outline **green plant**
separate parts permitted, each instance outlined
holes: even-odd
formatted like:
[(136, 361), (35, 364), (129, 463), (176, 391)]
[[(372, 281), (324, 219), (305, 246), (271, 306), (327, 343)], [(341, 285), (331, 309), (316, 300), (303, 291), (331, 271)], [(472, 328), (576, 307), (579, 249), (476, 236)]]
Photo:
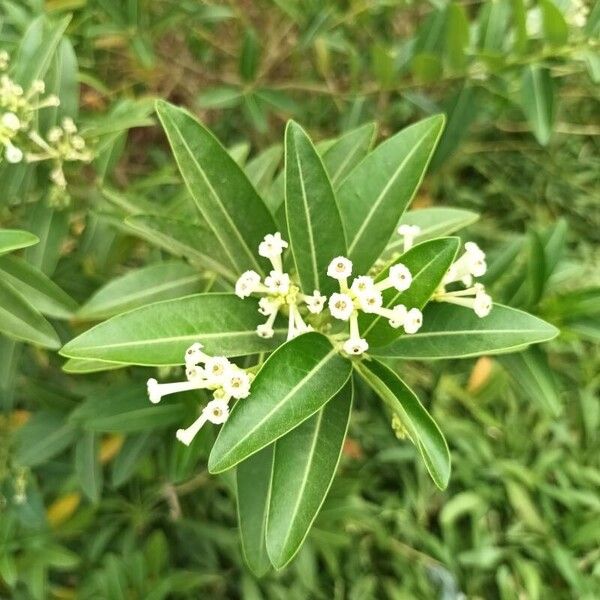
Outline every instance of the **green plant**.
[[(200, 294), (148, 304), (109, 319), (73, 339), (60, 351), (72, 360), (151, 366), (186, 364), (187, 382), (159, 384), (154, 378), (147, 381), (150, 400), (156, 404), (172, 393), (207, 388), (214, 396), (191, 427), (177, 431), (178, 440), (189, 446), (206, 421), (223, 425), (209, 456), (209, 470), (215, 474), (237, 467), (240, 531), (248, 565), (260, 575), (272, 565), (282, 569), (297, 553), (328, 492), (341, 454), (352, 405), (354, 371), (386, 403), (397, 436), (409, 438), (417, 447), (435, 484), (445, 489), (450, 475), (450, 456), (442, 432), (412, 391), (386, 363), (389, 359), (463, 357), (517, 350), (556, 336), (555, 328), (529, 314), (499, 305), (492, 308), (491, 299), (473, 279), (486, 273), (485, 254), (471, 241), (457, 260), (458, 238), (437, 236), (455, 228), (446, 214), (427, 214), (435, 237), (413, 245), (422, 228), (401, 220), (421, 181), (443, 127), (443, 118), (436, 116), (410, 126), (369, 152), (369, 144), (355, 145), (349, 154), (345, 137), (338, 139), (320, 156), (307, 134), (293, 121), (286, 127), (283, 212), (276, 206), (267, 207), (242, 170), (206, 128), (181, 109), (159, 101), (157, 110), (186, 185), (200, 215), (194, 224), (196, 243), (202, 247), (203, 267), (213, 270), (224, 290), (235, 280), (235, 294), (221, 292)], [(403, 250), (380, 262), (398, 225), (404, 241)], [(224, 357), (258, 356), (258, 362), (245, 370)], [(182, 243), (174, 226), (171, 231), (177, 247)], [(260, 293), (259, 311), (250, 295)], [(146, 285), (160, 285), (160, 273), (155, 281), (144, 280)], [(370, 140), (373, 131), (363, 128), (359, 131)], [(349, 280), (354, 268), (364, 274)], [(289, 244), (276, 229), (288, 232)], [(337, 175), (340, 168), (349, 169), (343, 178)], [(330, 179), (339, 179), (335, 192)], [(259, 312), (269, 318), (261, 324)], [(236, 401), (230, 415), (229, 401)]]

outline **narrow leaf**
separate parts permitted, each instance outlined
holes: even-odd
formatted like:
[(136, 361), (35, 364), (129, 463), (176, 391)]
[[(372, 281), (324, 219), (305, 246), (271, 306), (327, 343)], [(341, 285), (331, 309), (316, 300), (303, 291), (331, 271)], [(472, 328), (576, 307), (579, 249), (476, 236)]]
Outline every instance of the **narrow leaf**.
[(99, 458), (99, 449), (98, 438), (96, 434), (92, 432), (85, 432), (78, 441), (75, 447), (75, 471), (80, 485), (84, 493), (92, 502), (96, 503), (100, 498), (102, 487), (102, 470)]
[(60, 354), (72, 358), (85, 358), (125, 364), (154, 365), (183, 365), (185, 350), (196, 341), (203, 343), (207, 353), (213, 355), (240, 356), (273, 350), (280, 344), (287, 329), (278, 328), (274, 338), (266, 340), (256, 335), (256, 328), (264, 319), (258, 312), (255, 302), (239, 299), (236, 295), (223, 293), (219, 294), (199, 294), (151, 304), (114, 317), (88, 330), (63, 347)]
[(264, 265), (257, 260), (257, 248), (264, 235), (275, 232), (275, 225), (269, 212), (241, 169), (214, 136), (189, 113), (160, 100), (156, 105), (156, 110), (165, 130), (184, 180), (203, 218), (218, 240), (221, 247), (239, 274), (250, 268), (262, 273)]
[(60, 341), (56, 333), (48, 321), (32, 306), (26, 300), (6, 279), (0, 278), (0, 332), (5, 334), (12, 338), (29, 342), (52, 349), (60, 348)]
[(39, 243), (39, 238), (33, 234), (22, 230), (0, 229), (0, 254), (4, 254), (15, 250), (33, 245)]
[(338, 466), (350, 418), (353, 394), (352, 379), (316, 414), (275, 442), (271, 498), (267, 524), (267, 547), (270, 559), (276, 568), (283, 568), (298, 552), (325, 500)]
[(109, 317), (153, 302), (185, 296), (201, 290), (203, 277), (196, 269), (180, 261), (167, 261), (138, 269), (111, 280), (94, 294), (81, 308), (76, 315), (81, 319), (100, 319)]
[(77, 303), (48, 277), (20, 257), (12, 256), (0, 257), (0, 277), (11, 283), (14, 288), (25, 297), (30, 304), (44, 315), (61, 319), (69, 319), (77, 308)]
[(446, 489), (450, 475), (450, 455), (445, 438), (436, 423), (417, 397), (391, 369), (375, 360), (356, 363), (356, 368), (359, 373), (368, 384), (384, 401), (395, 415), (399, 417), (409, 437), (419, 451), (434, 482), (441, 489)]
[(208, 270), (213, 271), (230, 280), (235, 280), (238, 274), (223, 251), (217, 238), (206, 225), (151, 215), (136, 215), (125, 220), (126, 225), (130, 226), (138, 234), (152, 244), (165, 250), (175, 256), (184, 257)]
[(430, 303), (424, 311), (423, 325), (417, 333), (400, 337), (390, 345), (377, 349), (373, 353), (379, 356), (412, 359), (464, 358), (486, 354), (512, 352), (524, 349), (528, 345), (550, 340), (558, 334), (558, 330), (548, 323), (534, 316), (519, 310), (496, 304), (487, 317), (479, 318), (471, 309), (446, 303)]
[(302, 289), (309, 293), (316, 289), (327, 294), (333, 290), (333, 280), (327, 277), (327, 267), (332, 258), (346, 254), (346, 247), (341, 219), (331, 184), (323, 164), (308, 136), (301, 127), (291, 120), (286, 128), (285, 141), (285, 202), (290, 244), (297, 272)]
[(274, 450), (275, 445), (271, 444), (239, 463), (236, 469), (238, 518), (243, 553), (245, 561), (253, 573), (259, 577), (263, 575), (272, 567), (267, 553), (266, 540), (267, 517), (271, 496), (271, 492)]
[(555, 97), (554, 84), (549, 69), (535, 65), (524, 68), (521, 86), (521, 100), (523, 111), (536, 138), (540, 144), (547, 145), (551, 136), (555, 110)]
[(422, 180), (441, 133), (444, 122), (444, 115), (437, 115), (410, 126), (380, 145), (352, 170), (338, 190), (339, 205), (347, 236), (349, 254), (355, 265), (357, 272), (366, 272), (385, 248), (396, 226)]
[(307, 333), (284, 344), (269, 357), (253, 382), (250, 396), (235, 406), (228, 420), (222, 428), (209, 457), (209, 472), (216, 473), (225, 471), (276, 440), (311, 416), (336, 394), (350, 376), (351, 364), (340, 356), (325, 337), (317, 333)]

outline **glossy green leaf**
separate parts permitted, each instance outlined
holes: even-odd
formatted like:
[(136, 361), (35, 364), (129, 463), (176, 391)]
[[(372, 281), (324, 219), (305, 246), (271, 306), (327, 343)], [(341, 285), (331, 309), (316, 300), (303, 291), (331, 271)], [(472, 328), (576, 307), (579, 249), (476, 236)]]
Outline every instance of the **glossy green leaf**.
[(445, 439), (437, 424), (412, 391), (391, 369), (377, 360), (357, 362), (355, 366), (358, 372), (372, 389), (377, 393), (388, 406), (393, 413), (399, 417), (410, 439), (419, 451), (434, 482), (441, 489), (446, 489), (449, 480), (451, 467), (449, 450)]
[(353, 388), (351, 378), (342, 389), (319, 411), (300, 425), (276, 441), (274, 454), (271, 499), (268, 513), (266, 541), (269, 556), (274, 566), (279, 569), (283, 568), (298, 552), (325, 500), (338, 466), (351, 414)]
[[(392, 262), (404, 264), (410, 271), (412, 275), (412, 282), (410, 288), (401, 293), (393, 287), (383, 292), (383, 306), (390, 309), (398, 304), (403, 304), (409, 309), (416, 307), (422, 309), (438, 286), (441, 280), (454, 260), (460, 243), (458, 238), (438, 238), (418, 244), (410, 249), (398, 259)], [(370, 346), (377, 347), (391, 343), (403, 333), (402, 328), (395, 329), (390, 326), (387, 320), (377, 315), (362, 313), (359, 319), (359, 326), (362, 336), (367, 339)], [(390, 268), (386, 268), (375, 280), (379, 281), (386, 278)]]
[(267, 341), (256, 334), (256, 326), (265, 320), (258, 312), (255, 302), (241, 299), (232, 294), (200, 294), (151, 304), (114, 317), (88, 330), (63, 347), (60, 354), (72, 358), (85, 358), (125, 364), (154, 365), (183, 365), (185, 350), (193, 343), (199, 341), (205, 346), (205, 352), (211, 355), (240, 356), (274, 350), (281, 342), (287, 329), (277, 329), (275, 337)]
[(336, 140), (322, 153), (322, 157), (333, 187), (336, 188), (361, 160), (363, 160), (370, 150), (374, 140), (376, 132), (376, 123), (367, 123), (351, 130), (341, 136)]
[(250, 268), (262, 273), (265, 262), (258, 260), (257, 248), (265, 235), (274, 232), (276, 228), (270, 213), (241, 169), (214, 136), (188, 112), (162, 101), (157, 101), (156, 110), (165, 130), (184, 180), (204, 220), (213, 232), (225, 254), (239, 274)]
[(523, 110), (530, 126), (536, 138), (540, 144), (545, 145), (549, 142), (551, 136), (555, 113), (555, 93), (553, 80), (549, 69), (536, 65), (527, 67), (523, 71), (521, 86), (521, 102)]
[(228, 420), (221, 429), (209, 458), (209, 472), (216, 473), (227, 470), (284, 435), (310, 417), (338, 392), (350, 376), (351, 364), (339, 355), (326, 338), (320, 334), (313, 332), (299, 336), (280, 347), (269, 357), (253, 382), (250, 397), (236, 404)]
[(335, 282), (327, 276), (327, 268), (332, 258), (346, 254), (346, 247), (342, 223), (332, 187), (325, 168), (310, 139), (301, 127), (291, 120), (286, 127), (285, 142), (286, 153), (285, 158), (285, 202), (289, 241), (296, 269), (302, 289), (309, 293), (316, 289), (326, 294), (333, 292)]
[(102, 489), (103, 475), (99, 457), (99, 443), (97, 434), (90, 432), (86, 432), (79, 439), (75, 447), (75, 472), (82, 490), (91, 502), (97, 503), (100, 498)]
[(416, 334), (402, 336), (388, 346), (376, 349), (373, 353), (379, 356), (412, 359), (464, 358), (481, 355), (519, 351), (531, 344), (547, 341), (555, 337), (559, 332), (554, 326), (534, 316), (519, 310), (496, 304), (487, 317), (479, 318), (471, 309), (451, 304), (433, 302), (426, 307), (423, 317), (423, 326)]
[(77, 303), (48, 277), (21, 258), (14, 256), (0, 257), (0, 277), (9, 282), (20, 294), (24, 296), (31, 305), (42, 313), (48, 316), (61, 319), (69, 319), (77, 308)]
[(400, 219), (422, 180), (443, 128), (444, 118), (441, 114), (413, 124), (381, 144), (358, 164), (345, 179), (338, 190), (338, 200), (347, 238), (349, 256), (353, 260), (357, 274), (366, 272), (384, 250)]
[(21, 230), (5, 229), (0, 229), (0, 254), (8, 253), (18, 249), (27, 247), (39, 243), (39, 238), (30, 232)]
[(56, 333), (48, 321), (5, 279), (0, 278), (0, 332), (17, 340), (21, 340), (52, 349), (60, 348), (60, 341)]
[(201, 290), (203, 277), (196, 269), (180, 261), (166, 261), (138, 269), (111, 280), (94, 294), (80, 309), (77, 314), (78, 319), (102, 319), (154, 302), (185, 296)]
[(267, 553), (266, 539), (267, 516), (271, 497), (274, 445), (270, 444), (237, 465), (236, 469), (238, 520), (244, 558), (251, 571), (259, 577), (265, 574), (272, 566)]
[(523, 352), (504, 355), (497, 357), (511, 377), (515, 385), (521, 389), (530, 399), (540, 404), (542, 408), (555, 417), (559, 416), (563, 410), (556, 381), (545, 354), (540, 348), (533, 346)]
[(152, 244), (165, 250), (173, 255), (184, 257), (204, 268), (222, 275), (231, 281), (237, 279), (238, 275), (222, 250), (217, 238), (205, 225), (153, 215), (137, 215), (126, 219), (125, 223), (131, 227), (146, 240)]

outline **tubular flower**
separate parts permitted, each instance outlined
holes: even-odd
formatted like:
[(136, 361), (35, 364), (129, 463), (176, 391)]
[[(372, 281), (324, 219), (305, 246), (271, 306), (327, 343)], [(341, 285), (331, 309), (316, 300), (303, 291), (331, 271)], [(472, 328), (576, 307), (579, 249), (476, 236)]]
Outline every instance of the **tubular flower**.
[(349, 355), (360, 355), (368, 350), (368, 342), (360, 336), (358, 321), (359, 311), (369, 314), (376, 314), (388, 320), (390, 325), (395, 328), (403, 326), (406, 333), (415, 333), (420, 327), (422, 323), (422, 314), (418, 308), (407, 309), (404, 305), (400, 304), (390, 308), (383, 307), (383, 299), (382, 292), (388, 289), (393, 288), (401, 292), (407, 290), (412, 282), (412, 276), (409, 270), (405, 265), (398, 263), (389, 268), (388, 277), (376, 283), (370, 276), (363, 275), (355, 277), (351, 284), (348, 288), (348, 279), (352, 273), (352, 262), (344, 257), (336, 257), (331, 262), (328, 269), (328, 275), (339, 281), (341, 292), (332, 294), (329, 299), (328, 306), (331, 316), (341, 321), (349, 321), (349, 338), (342, 343), (342, 350)]
[(420, 226), (414, 225), (403, 224), (398, 227), (397, 231), (399, 235), (403, 237), (403, 251), (406, 252), (414, 245), (414, 241), (416, 237), (420, 234), (421, 230)]
[(274, 323), (280, 311), (285, 310), (288, 315), (288, 330), (287, 339), (289, 340), (301, 334), (312, 330), (311, 326), (305, 322), (299, 309), (299, 304), (304, 303), (309, 312), (313, 314), (321, 313), (327, 298), (315, 289), (312, 295), (305, 295), (300, 292), (300, 288), (293, 282), (289, 274), (283, 271), (282, 255), (289, 243), (283, 239), (280, 232), (265, 236), (258, 249), (259, 255), (269, 259), (273, 268), (267, 276), (261, 281), (260, 275), (254, 271), (246, 271), (238, 279), (235, 285), (235, 293), (241, 298), (246, 298), (256, 293), (264, 295), (259, 299), (258, 312), (267, 317), (267, 321), (257, 326), (256, 331), (259, 336), (265, 338), (272, 338), (275, 332)]
[(148, 396), (152, 403), (159, 403), (164, 396), (180, 392), (199, 389), (205, 389), (213, 391), (213, 400), (206, 405), (197, 420), (186, 429), (177, 430), (176, 438), (188, 446), (202, 427), (207, 421), (216, 424), (222, 424), (227, 420), (229, 413), (228, 404), (231, 398), (240, 399), (248, 397), (253, 376), (229, 361), (226, 357), (220, 356), (213, 357), (204, 353), (202, 344), (196, 343), (187, 349), (185, 354), (186, 376), (187, 381), (168, 383), (160, 383), (154, 378), (149, 379), (147, 383)]
[[(487, 267), (485, 259), (485, 253), (473, 242), (466, 242), (465, 247), (465, 252), (450, 266), (439, 287), (433, 295), (432, 300), (451, 303), (473, 309), (477, 316), (483, 318), (489, 314), (493, 306), (492, 299), (485, 291), (483, 284), (473, 282), (473, 277), (479, 277), (485, 274)], [(466, 288), (453, 291), (447, 291), (446, 286), (460, 281)]]

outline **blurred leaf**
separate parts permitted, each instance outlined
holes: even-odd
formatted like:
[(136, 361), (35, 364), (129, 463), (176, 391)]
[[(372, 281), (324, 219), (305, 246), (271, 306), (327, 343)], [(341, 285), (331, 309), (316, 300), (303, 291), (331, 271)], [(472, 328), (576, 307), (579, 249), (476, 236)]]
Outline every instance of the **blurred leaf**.
[(540, 144), (546, 145), (550, 139), (554, 122), (555, 104), (555, 93), (553, 80), (549, 70), (538, 66), (528, 66), (523, 72), (521, 87), (521, 99), (523, 111), (536, 138)]
[(543, 30), (545, 40), (551, 44), (558, 45), (562, 45), (566, 43), (568, 39), (568, 27), (562, 13), (553, 0), (540, 0), (540, 7), (542, 16)]
[(39, 243), (39, 238), (31, 233), (20, 230), (0, 229), (0, 254), (4, 254), (26, 247)]
[(251, 28), (247, 28), (244, 35), (243, 42), (240, 54), (240, 64), (239, 69), (241, 78), (246, 81), (251, 81), (255, 79), (260, 57), (260, 48), (258, 38), (255, 31)]
[(75, 472), (82, 490), (91, 502), (96, 503), (100, 500), (102, 489), (102, 480), (103, 476), (99, 458), (99, 446), (97, 436), (94, 432), (86, 432), (78, 440), (75, 447)]

